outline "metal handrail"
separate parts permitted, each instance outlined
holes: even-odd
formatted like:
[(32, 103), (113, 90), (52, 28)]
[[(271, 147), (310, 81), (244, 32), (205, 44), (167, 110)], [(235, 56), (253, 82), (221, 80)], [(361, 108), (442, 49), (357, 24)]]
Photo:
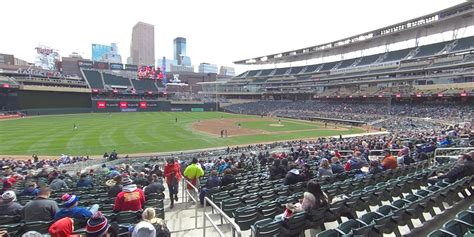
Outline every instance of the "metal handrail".
[(241, 237), (242, 235), (240, 228), (226, 213), (222, 211), (220, 207), (219, 207), (207, 197), (206, 196), (204, 201), (203, 222), (203, 237), (207, 236), (206, 235), (206, 220), (208, 220), (221, 237), (225, 236), (222, 232), (206, 212), (206, 204), (209, 203), (224, 219), (227, 223), (231, 224), (232, 228), (232, 236), (235, 237)]
[(187, 184), (188, 185), (195, 191), (197, 197), (198, 194), (199, 196), (199, 190), (190, 182), (184, 177), (182, 178), (183, 182), (183, 203), (189, 196), (195, 203), (195, 227), (197, 230), (198, 226), (198, 222), (197, 218), (198, 214), (198, 202), (197, 198), (192, 195), (187, 188)]
[(451, 150), (474, 150), (474, 147), (454, 147), (450, 148), (436, 148), (434, 152), (434, 158), (439, 157), (444, 157), (455, 158), (459, 155), (454, 156), (446, 155), (438, 155), (439, 150), (440, 151)]

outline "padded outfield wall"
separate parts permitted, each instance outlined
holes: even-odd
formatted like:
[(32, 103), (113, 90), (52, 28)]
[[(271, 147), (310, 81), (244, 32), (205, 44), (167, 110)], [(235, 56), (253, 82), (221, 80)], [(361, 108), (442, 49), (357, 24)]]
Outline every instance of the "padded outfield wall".
[(144, 111), (148, 112), (159, 111), (193, 111), (197, 112), (202, 111), (216, 111), (216, 103), (191, 102), (187, 102), (132, 100), (123, 99), (111, 100), (92, 99), (90, 93), (69, 92), (39, 91), (16, 90), (13, 97), (11, 93), (6, 95), (4, 99), (15, 99), (15, 106), (7, 108), (10, 110), (20, 110), (29, 115), (67, 114), (78, 113), (103, 112), (139, 112)]
[(216, 111), (216, 103), (205, 103), (201, 102), (191, 103), (187, 103), (168, 101), (152, 101), (125, 100), (110, 100), (92, 99), (92, 111), (95, 112), (145, 112), (164, 111), (181, 112), (195, 112), (212, 111)]

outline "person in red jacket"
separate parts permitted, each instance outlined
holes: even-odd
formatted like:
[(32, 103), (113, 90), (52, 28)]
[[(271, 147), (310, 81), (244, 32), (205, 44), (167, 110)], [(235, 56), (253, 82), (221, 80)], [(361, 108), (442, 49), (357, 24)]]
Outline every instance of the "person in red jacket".
[(145, 196), (143, 190), (138, 188), (129, 177), (122, 179), (123, 190), (116, 196), (115, 202), (113, 210), (116, 212), (125, 211), (137, 211), (142, 210), (145, 203)]
[(167, 163), (164, 168), (164, 175), (166, 179), (166, 182), (168, 186), (170, 199), (171, 201), (170, 208), (174, 208), (174, 201), (178, 201), (178, 192), (179, 180), (180, 182), (182, 176), (179, 162), (174, 160), (175, 159), (171, 158), (169, 159), (168, 159)]

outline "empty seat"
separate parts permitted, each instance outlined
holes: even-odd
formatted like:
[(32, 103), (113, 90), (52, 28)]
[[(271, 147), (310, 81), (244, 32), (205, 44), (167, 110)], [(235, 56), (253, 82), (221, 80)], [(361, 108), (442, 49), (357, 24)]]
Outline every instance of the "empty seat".
[(462, 222), (455, 220), (450, 220), (443, 225), (443, 229), (450, 233), (451, 233), (457, 236), (462, 236), (469, 230), (470, 226)]
[(255, 223), (258, 217), (258, 211), (256, 207), (243, 207), (235, 210), (234, 215), (235, 220), (236, 224), (238, 224), (241, 230), (249, 230), (251, 225)]
[(270, 218), (267, 218), (262, 220), (255, 222), (255, 224), (251, 225), (251, 229), (252, 237), (271, 237), (280, 236), (281, 232), (282, 225), (282, 221), (277, 221)]
[(283, 226), (282, 232), (286, 235), (284, 236), (299, 236), (306, 228), (306, 220), (305, 222), (307, 212), (299, 212), (294, 214), (289, 218), (284, 221)]

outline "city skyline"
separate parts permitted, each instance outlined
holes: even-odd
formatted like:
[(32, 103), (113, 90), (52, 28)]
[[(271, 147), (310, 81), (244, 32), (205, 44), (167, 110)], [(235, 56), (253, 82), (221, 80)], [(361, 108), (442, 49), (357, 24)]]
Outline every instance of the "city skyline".
[[(151, 3), (144, 1), (130, 2), (94, 1), (83, 1), (72, 5), (66, 2), (21, 0), (4, 2), (5, 9), (12, 9), (2, 15), (2, 19), (17, 19), (11, 23), (1, 23), (2, 31), (11, 37), (3, 37), (0, 43), (0, 53), (11, 54), (18, 58), (33, 62), (35, 57), (34, 48), (41, 44), (59, 50), (60, 55), (64, 57), (75, 51), (85, 58), (91, 58), (90, 47), (91, 43), (105, 44), (116, 41), (124, 64), (130, 55), (127, 49), (130, 45), (132, 26), (141, 21), (155, 25), (155, 39), (154, 62), (161, 57), (173, 58), (173, 39), (177, 37), (185, 37), (192, 47), (187, 48), (187, 55), (193, 58), (194, 65), (205, 62), (228, 66), (233, 66), (232, 61), (306, 47), (339, 39), (430, 13), (463, 2), (463, 0), (378, 1), (370, 0), (353, 2), (340, 0), (320, 2), (308, 1), (298, 1), (290, 4), (286, 1), (229, 1), (224, 4), (217, 4), (210, 0), (196, 2), (192, 1)], [(112, 2), (114, 10), (110, 14), (102, 12), (106, 21), (100, 18), (72, 17), (69, 10), (72, 6), (79, 15), (93, 10), (99, 13), (103, 9), (109, 9)], [(240, 72), (253, 68), (244, 66), (236, 66), (236, 71)], [(39, 19), (35, 26), (30, 20), (35, 17)], [(56, 14), (42, 14), (47, 9)], [(178, 13), (171, 9), (179, 9)], [(208, 5), (212, 8), (202, 8)]]

